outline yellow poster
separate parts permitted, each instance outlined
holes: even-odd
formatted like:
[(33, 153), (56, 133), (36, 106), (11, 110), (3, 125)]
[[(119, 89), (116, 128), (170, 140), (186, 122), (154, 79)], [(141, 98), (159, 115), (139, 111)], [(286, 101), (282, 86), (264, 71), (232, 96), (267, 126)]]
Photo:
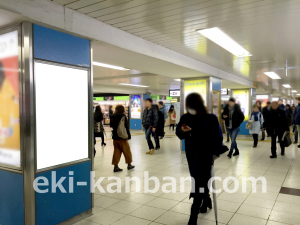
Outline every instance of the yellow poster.
[(243, 113), (244, 113), (245, 119), (246, 122), (249, 118), (249, 90), (233, 90), (232, 94), (236, 101), (236, 104), (239, 104)]
[(206, 79), (199, 79), (195, 80), (188, 80), (184, 81), (184, 102), (186, 98), (190, 93), (195, 93), (193, 92), (199, 93), (202, 97), (204, 101), (204, 102), (206, 106), (207, 98), (207, 83)]
[(19, 76), (18, 53), (18, 31), (14, 31), (6, 34), (0, 35), (0, 44), (4, 47), (0, 49), (0, 110), (0, 163), (16, 166), (20, 166), (20, 126), (19, 103)]

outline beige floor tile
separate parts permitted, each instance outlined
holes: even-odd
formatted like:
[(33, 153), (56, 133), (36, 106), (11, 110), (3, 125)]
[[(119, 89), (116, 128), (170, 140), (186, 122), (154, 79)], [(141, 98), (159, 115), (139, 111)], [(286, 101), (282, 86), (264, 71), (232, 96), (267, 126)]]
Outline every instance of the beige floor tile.
[(229, 222), (228, 225), (265, 225), (267, 222), (267, 220), (257, 218), (244, 215), (239, 214), (235, 214)]
[(125, 214), (120, 213), (109, 210), (103, 210), (98, 213), (87, 218), (86, 219), (86, 220), (105, 225), (112, 224), (112, 223), (117, 221), (126, 216), (125, 215)]
[(142, 206), (142, 207), (131, 213), (130, 215), (140, 218), (152, 221), (154, 221), (159, 217), (166, 212), (166, 210), (153, 207), (147, 206)]
[(135, 217), (129, 215), (122, 218), (122, 219), (114, 223), (111, 224), (113, 225), (147, 225), (151, 223), (151, 221), (145, 220)]
[(141, 207), (143, 205), (132, 202), (124, 201), (120, 201), (122, 202), (119, 202), (107, 208), (110, 210), (121, 213), (125, 214), (129, 214), (134, 211)]
[(237, 213), (240, 214), (249, 216), (264, 219), (268, 219), (271, 213), (271, 209), (263, 208), (255, 206), (244, 204), (238, 209)]
[(283, 223), (295, 225), (298, 225), (300, 220), (300, 215), (298, 214), (291, 213), (287, 212), (278, 211), (274, 210), (273, 209), (270, 217), (269, 220)]
[(168, 210), (170, 209), (179, 203), (180, 202), (172, 200), (161, 198), (157, 198), (152, 201), (146, 204), (146, 205), (162, 209)]
[(156, 222), (168, 225), (176, 225), (187, 224), (189, 219), (189, 216), (187, 215), (174, 212), (172, 212), (168, 211), (157, 219), (156, 219), (155, 223)]

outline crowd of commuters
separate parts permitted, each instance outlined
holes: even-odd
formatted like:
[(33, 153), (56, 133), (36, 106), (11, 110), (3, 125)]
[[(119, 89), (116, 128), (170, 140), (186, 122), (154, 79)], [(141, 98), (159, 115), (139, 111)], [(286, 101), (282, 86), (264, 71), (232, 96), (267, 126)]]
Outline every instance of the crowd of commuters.
[[(218, 119), (214, 114), (210, 114), (204, 103), (203, 98), (197, 93), (191, 93), (186, 97), (185, 104), (187, 113), (182, 116), (176, 128), (176, 134), (178, 138), (185, 141), (185, 151), (191, 177), (193, 177), (193, 189), (190, 194), (190, 198), (193, 198), (190, 217), (188, 225), (196, 225), (199, 213), (206, 213), (208, 208), (212, 209), (212, 202), (209, 193), (208, 183), (211, 177), (211, 172), (214, 161), (214, 155), (218, 155), (223, 142), (223, 138)], [(253, 147), (257, 148), (259, 132), (262, 132), (262, 140), (265, 140), (265, 131), (271, 138), (271, 158), (277, 158), (277, 143), (280, 142), (281, 155), (285, 154), (284, 134), (289, 134), (291, 127), (294, 127), (295, 137), (295, 142), (297, 142), (300, 131), (300, 96), (297, 100), (297, 107), (285, 106), (282, 100), (270, 102), (262, 109), (261, 102), (257, 100), (247, 122), (251, 124), (248, 128), (253, 137), (254, 142)], [(166, 120), (169, 119), (170, 129), (175, 128), (176, 120), (176, 113), (172, 105), (167, 113), (164, 102), (160, 102), (155, 106), (151, 98), (145, 100), (145, 105), (142, 122), (145, 132), (147, 143), (150, 150), (145, 153), (152, 155), (156, 150), (160, 149), (160, 143), (159, 138), (164, 136), (164, 128)], [(122, 153), (124, 156), (128, 171), (133, 169), (132, 160), (132, 155), (128, 141), (131, 137), (127, 118), (124, 113), (125, 111), (124, 106), (118, 105), (114, 113), (110, 107), (110, 125), (112, 129), (112, 135), (114, 150), (112, 164), (114, 167), (114, 172), (119, 172), (123, 170), (118, 166)], [(245, 118), (244, 114), (234, 98), (230, 98), (228, 104), (224, 107), (221, 117), (231, 140), (231, 145), (228, 157), (237, 156), (240, 154), (236, 140), (237, 136), (240, 131), (240, 127)], [(94, 113), (95, 137), (102, 137), (102, 146), (105, 146), (104, 137), (104, 129), (102, 124), (103, 116), (100, 106), (97, 106)], [(156, 147), (154, 147), (151, 137), (155, 140)]]

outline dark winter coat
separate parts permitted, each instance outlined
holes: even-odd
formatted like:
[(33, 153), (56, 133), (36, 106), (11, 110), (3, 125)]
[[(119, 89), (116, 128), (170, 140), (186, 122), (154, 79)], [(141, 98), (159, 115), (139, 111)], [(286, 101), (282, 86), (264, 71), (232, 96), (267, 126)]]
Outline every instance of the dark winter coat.
[[(196, 185), (195, 190), (199, 190), (199, 188), (207, 186), (207, 183), (211, 177), (211, 168), (213, 160), (213, 156), (217, 150), (219, 151), (223, 139), (219, 124), (218, 119), (214, 114), (210, 114), (201, 116), (192, 115), (188, 113), (183, 115), (180, 120), (177, 126), (176, 130), (176, 134), (181, 140), (185, 139), (185, 151), (190, 172), (191, 175), (195, 180)], [(190, 127), (192, 130), (188, 132), (184, 132), (180, 129), (184, 124)], [(194, 193), (191, 193), (191, 197), (193, 197)]]
[(269, 114), (266, 121), (267, 128), (268, 128), (271, 134), (282, 134), (286, 131), (289, 131), (289, 128), (286, 113), (285, 111), (279, 108), (276, 110), (271, 109), (269, 112)]
[(295, 109), (293, 116), (293, 123), (297, 125), (300, 125), (300, 103)]
[(124, 114), (118, 113), (114, 113), (116, 114), (111, 115), (110, 122), (110, 127), (112, 127), (112, 139), (115, 140), (120, 140), (124, 138), (119, 137), (117, 133), (118, 127), (122, 117), (125, 117), (125, 127), (127, 131), (128, 137), (128, 139), (131, 139), (131, 134), (129, 128), (128, 120), (127, 118)]
[(263, 128), (266, 128), (266, 121), (268, 120), (269, 112), (270, 111), (267, 106), (263, 108), (262, 111), (263, 116), (264, 120)]
[[(240, 105), (236, 104), (235, 103), (234, 110), (232, 117), (232, 129), (234, 129), (240, 127), (241, 123), (244, 121), (245, 117), (242, 111), (241, 110)], [(222, 119), (225, 120), (226, 127), (229, 127), (230, 116), (229, 113), (229, 105), (227, 104), (224, 108), (224, 110), (222, 114)], [(224, 118), (224, 116), (227, 116), (227, 118)]]
[(158, 123), (158, 112), (156, 108), (152, 106), (149, 110), (146, 106), (146, 108), (144, 110), (142, 123), (145, 128), (149, 128), (151, 126), (154, 128), (156, 128)]
[(158, 135), (156, 136), (164, 136), (164, 123), (165, 125), (164, 116), (163, 114), (160, 110), (158, 113), (158, 119), (159, 117), (155, 133)]

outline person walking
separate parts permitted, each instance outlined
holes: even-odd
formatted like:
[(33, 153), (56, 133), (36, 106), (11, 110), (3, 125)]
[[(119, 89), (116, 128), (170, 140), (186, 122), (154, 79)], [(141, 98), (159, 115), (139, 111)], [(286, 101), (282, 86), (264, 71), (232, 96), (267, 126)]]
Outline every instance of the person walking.
[(163, 128), (163, 132), (161, 136), (160, 135), (161, 140), (164, 136), (165, 135), (164, 128), (167, 117), (168, 117), (165, 105), (164, 105), (163, 101), (159, 101), (158, 106), (161, 113), (162, 111), (164, 121)]
[(173, 132), (175, 127), (176, 121), (176, 112), (174, 108), (174, 105), (171, 105), (169, 110), (167, 114), (168, 116), (170, 126), (169, 129), (171, 129), (172, 127)]
[(284, 100), (280, 99), (278, 101), (278, 108), (284, 110), (282, 111), (286, 111), (286, 107), (283, 103), (283, 101)]
[[(102, 122), (104, 118), (103, 119), (103, 114), (100, 105), (97, 105), (95, 109), (94, 118), (94, 137), (101, 137), (102, 140), (101, 145), (102, 146), (106, 146), (106, 143), (104, 141), (104, 127)], [(95, 140), (94, 142), (96, 142)]]
[(158, 150), (160, 149), (160, 142), (159, 137), (163, 136), (164, 130), (164, 116), (163, 114), (159, 109), (158, 105), (153, 105), (153, 107), (155, 107), (158, 112), (158, 120), (157, 127), (155, 131), (154, 133), (153, 131), (153, 136), (155, 140), (156, 145), (155, 149)]
[(289, 127), (293, 126), (292, 125), (292, 110), (290, 105), (288, 103), (286, 106), (286, 112), (288, 124)]
[(132, 162), (132, 156), (129, 144), (128, 142), (131, 138), (130, 130), (129, 129), (128, 120), (125, 114), (125, 110), (124, 106), (120, 105), (116, 105), (115, 113), (111, 115), (110, 123), (110, 127), (112, 127), (112, 135), (114, 150), (112, 161), (112, 165), (114, 166), (114, 172), (119, 172), (124, 170), (118, 167), (118, 165), (120, 161), (122, 153), (124, 154), (126, 164), (128, 164), (127, 169), (130, 170), (136, 167), (131, 164)]
[(264, 120), (262, 114), (259, 110), (259, 106), (254, 106), (253, 112), (252, 112), (248, 121), (252, 123), (252, 127), (249, 131), (250, 134), (252, 134), (254, 142), (253, 147), (254, 148), (256, 148), (258, 143), (258, 136), (260, 132), (262, 125), (263, 127)]
[(278, 102), (274, 101), (273, 101), (271, 105), (271, 109), (267, 118), (267, 119), (266, 123), (269, 128), (271, 135), (272, 140), (271, 143), (271, 150), (272, 156), (271, 154), (270, 158), (277, 158), (277, 137), (278, 137), (281, 149), (281, 155), (285, 155), (285, 146), (283, 140), (282, 142), (282, 138), (285, 132), (289, 133), (289, 128), (285, 111), (279, 108), (279, 106)]
[[(295, 136), (296, 134), (297, 132), (297, 139), (296, 136), (295, 137), (295, 143), (297, 140), (297, 144), (300, 137), (300, 97), (298, 97), (297, 100), (297, 104), (298, 104), (295, 109), (293, 117), (293, 122), (296, 127), (295, 129)], [(298, 148), (300, 148), (300, 145), (298, 145)], [(299, 134), (299, 138), (298, 136)]]
[(142, 123), (145, 130), (145, 134), (149, 149), (150, 150), (145, 153), (150, 155), (154, 154), (155, 149), (151, 139), (151, 134), (154, 133), (155, 133), (157, 127), (158, 121), (158, 112), (157, 108), (152, 106), (152, 100), (151, 98), (147, 98), (145, 102), (145, 108), (144, 110)]
[[(265, 106), (262, 110), (262, 112), (264, 120), (265, 121), (266, 121), (268, 116), (269, 116), (269, 112), (271, 109), (271, 102), (267, 102), (267, 106)], [(267, 137), (270, 137), (270, 132), (268, 128), (266, 126), (264, 121), (263, 130), (264, 129), (265, 129), (267, 134)], [(266, 139), (265, 138), (265, 132), (262, 132), (262, 140)]]
[[(222, 119), (225, 120), (226, 127), (228, 128), (228, 131), (230, 135), (231, 141), (231, 146), (229, 154), (227, 155), (230, 159), (233, 156), (231, 155), (235, 156), (239, 155), (239, 150), (237, 146), (236, 139), (237, 136), (240, 130), (240, 126), (242, 122), (243, 122), (245, 117), (239, 105), (235, 103), (235, 99), (231, 97), (229, 100), (228, 104), (224, 107), (224, 110), (222, 114)], [(235, 150), (234, 155), (233, 152), (234, 148)]]
[(113, 114), (113, 109), (112, 111), (113, 106), (111, 104), (109, 107), (109, 117), (110, 119)]
[(186, 98), (186, 104), (187, 114), (182, 115), (176, 129), (176, 134), (180, 140), (185, 140), (185, 152), (189, 168), (190, 174), (192, 178), (192, 190), (190, 194), (190, 198), (193, 198), (193, 203), (191, 207), (191, 212), (188, 225), (197, 225), (198, 213), (207, 213), (207, 208), (212, 208), (212, 202), (209, 196), (209, 190), (208, 183), (211, 177), (211, 172), (214, 152), (218, 150), (222, 144), (223, 139), (221, 130), (217, 117), (213, 114), (209, 114), (207, 109), (204, 104), (203, 98), (197, 93), (191, 93)]

